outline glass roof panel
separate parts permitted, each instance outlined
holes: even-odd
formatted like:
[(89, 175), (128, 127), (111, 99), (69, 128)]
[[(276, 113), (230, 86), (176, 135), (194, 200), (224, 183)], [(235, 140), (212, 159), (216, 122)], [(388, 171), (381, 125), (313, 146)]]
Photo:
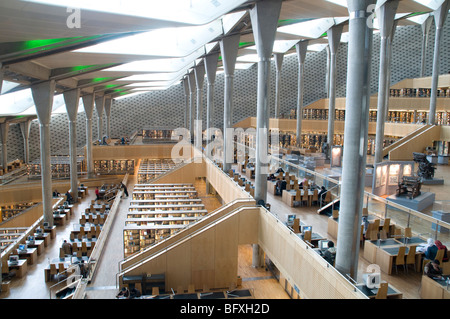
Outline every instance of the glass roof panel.
[(152, 81), (169, 81), (179, 77), (186, 74), (187, 69), (190, 67), (194, 67), (194, 63), (192, 62), (189, 66), (184, 69), (180, 70), (179, 72), (161, 73), (136, 74), (131, 76), (115, 80), (117, 81), (121, 81), (132, 82), (145, 81), (143, 82)]
[(159, 20), (163, 20), (198, 25), (207, 23), (223, 15), (247, 1), (247, 0), (166, 0), (163, 1), (159, 0), (85, 0), (21, 0), (27, 2), (32, 2), (50, 5), (89, 10), (124, 15), (134, 16)]
[(8, 92), (21, 84), (4, 80), (3, 81), (1, 91), (0, 95), (1, 94), (4, 94)]
[(314, 38), (318, 38), (324, 33), (331, 27), (335, 24), (334, 18), (320, 18), (288, 25), (282, 26), (277, 29), (277, 32), (290, 34), (303, 37)]
[(86, 53), (99, 53), (116, 54), (153, 56), (182, 57), (187, 56), (204, 45), (222, 34), (222, 24), (220, 19), (205, 25), (173, 28), (162, 28), (126, 37), (105, 42), (73, 51), (75, 52)]
[(18, 91), (1, 95), (0, 96), (0, 114), (5, 115), (13, 114), (17, 114), (25, 111), (29, 108), (34, 106), (34, 101), (32, 97), (31, 89), (25, 89)]
[(433, 10), (437, 10), (444, 2), (446, 0), (412, 0), (427, 7)]

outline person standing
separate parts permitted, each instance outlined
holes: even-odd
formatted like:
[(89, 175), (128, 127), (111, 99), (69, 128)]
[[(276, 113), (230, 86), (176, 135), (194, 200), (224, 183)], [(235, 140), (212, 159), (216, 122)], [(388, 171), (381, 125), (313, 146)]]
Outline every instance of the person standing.
[(128, 197), (129, 195), (127, 189), (127, 188), (121, 181), (121, 187), (124, 191), (125, 196)]

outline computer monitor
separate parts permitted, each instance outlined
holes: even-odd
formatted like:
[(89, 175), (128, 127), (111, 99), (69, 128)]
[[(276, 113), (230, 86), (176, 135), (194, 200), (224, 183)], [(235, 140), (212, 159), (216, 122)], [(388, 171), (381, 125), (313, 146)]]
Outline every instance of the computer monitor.
[(19, 260), (19, 256), (17, 255), (10, 255), (9, 260), (10, 264), (18, 264)]
[(44, 222), (43, 225), (44, 228), (49, 228), (50, 224), (49, 226), (49, 222)]
[(27, 237), (27, 241), (28, 241), (32, 243), (34, 243), (35, 239), (35, 237), (33, 236), (29, 236)]
[(296, 215), (288, 215), (287, 222), (289, 225), (292, 225), (294, 222), (295, 217), (296, 219)]
[(36, 232), (35, 230), (36, 234), (42, 234), (43, 232), (42, 228), (41, 229), (40, 227), (36, 228)]
[(363, 277), (365, 284), (369, 289), (378, 288), (381, 282), (381, 274), (379, 273), (366, 273), (368, 274), (364, 274)]
[(21, 244), (18, 246), (18, 250), (21, 251), (25, 251), (27, 249), (27, 245), (23, 244)]
[(328, 240), (320, 240), (318, 243), (319, 248), (320, 250), (324, 250), (328, 249)]
[(312, 231), (312, 226), (301, 226), (301, 232), (303, 233), (307, 231)]

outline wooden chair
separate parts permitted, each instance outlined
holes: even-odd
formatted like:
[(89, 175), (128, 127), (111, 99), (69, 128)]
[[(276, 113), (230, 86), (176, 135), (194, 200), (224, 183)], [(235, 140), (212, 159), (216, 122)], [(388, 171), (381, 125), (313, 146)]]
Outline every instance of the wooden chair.
[(380, 219), (375, 219), (373, 223), (373, 230), (377, 231), (378, 233), (380, 226)]
[(297, 181), (298, 180), (294, 180), (293, 189), (295, 190), (299, 190), (299, 185)]
[(386, 218), (385, 217), (384, 222), (382, 229), (388, 236), (390, 232), (390, 218)]
[(332, 213), (332, 217), (333, 219), (337, 219), (339, 216), (339, 210), (337, 210), (333, 209)]
[(380, 234), (379, 238), (380, 240), (384, 240), (388, 238), (387, 234), (384, 230), (383, 228), (381, 231), (380, 229), (379, 236)]
[(85, 223), (86, 225), (86, 219), (85, 215), (82, 215), (80, 219), (80, 224), (84, 225)]
[(438, 249), (438, 250), (434, 259), (439, 261), (440, 263), (441, 266), (443, 262), (443, 259), (445, 251), (444, 249)]
[(65, 268), (64, 263), (59, 263), (58, 266), (58, 272), (61, 273), (65, 272)]
[(318, 191), (316, 188), (313, 192), (312, 199), (312, 204), (316, 204), (317, 205), (319, 204)]
[(75, 240), (75, 235), (72, 231), (70, 234), (70, 240), (73, 241)]
[(294, 222), (292, 227), (294, 231), (294, 233), (300, 233), (300, 220), (297, 218), (296, 219), (295, 217)]
[(159, 288), (157, 287), (152, 287), (152, 295), (159, 295)]
[(362, 216), (368, 216), (368, 208), (367, 207), (363, 207), (362, 214)]
[(306, 192), (308, 190), (309, 186), (308, 180), (304, 180), (303, 184), (303, 188)]
[(323, 204), (325, 205), (331, 202), (332, 201), (332, 197), (331, 192), (327, 191), (329, 192), (326, 192), (325, 199), (324, 197)]
[(411, 228), (410, 227), (406, 227), (408, 228), (405, 228), (404, 237), (409, 238), (413, 237), (412, 234)]
[(312, 237), (311, 231), (305, 231), (304, 233), (303, 240), (306, 241), (311, 242), (311, 235)]
[(382, 282), (381, 284), (380, 282), (380, 287), (378, 289), (377, 293), (375, 297), (375, 299), (386, 299), (387, 297), (388, 287), (388, 283), (386, 282)]
[(51, 279), (53, 275), (54, 277), (58, 272), (57, 268), (55, 264), (50, 264), (50, 270), (49, 275), (50, 273), (50, 278), (48, 279)]
[(301, 202), (301, 190), (296, 190), (296, 194), (294, 200), (294, 201), (299, 202)]
[(418, 246), (410, 246), (409, 249), (408, 253), (406, 256), (406, 261), (405, 259), (406, 267), (407, 272), (408, 270), (408, 265), (414, 265), (414, 269), (416, 272), (416, 258), (415, 260), (416, 248)]
[(406, 271), (405, 262), (405, 257), (406, 247), (404, 246), (400, 246), (399, 249), (397, 256), (395, 257), (395, 261), (396, 273), (398, 273), (397, 265), (403, 265), (404, 270)]
[(307, 193), (305, 197), (305, 195), (300, 195), (300, 201), (299, 199), (300, 206), (305, 206), (303, 205), (307, 206), (308, 204), (308, 197)]

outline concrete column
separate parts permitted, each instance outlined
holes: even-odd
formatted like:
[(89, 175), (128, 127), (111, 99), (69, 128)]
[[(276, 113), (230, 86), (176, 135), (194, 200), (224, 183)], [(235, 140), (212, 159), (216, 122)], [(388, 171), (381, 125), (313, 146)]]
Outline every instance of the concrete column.
[(202, 138), (203, 124), (202, 120), (203, 116), (203, 87), (205, 75), (205, 64), (200, 64), (202, 65), (197, 65), (194, 69), (197, 93), (197, 106), (196, 117), (197, 123), (195, 139), (195, 144), (197, 148), (201, 150), (202, 146)]
[(327, 55), (326, 72), (325, 86), (326, 96), (328, 99), (329, 95), (329, 91), (330, 71), (330, 58), (331, 60), (330, 48), (328, 45), (326, 48)]
[(183, 84), (185, 100), (185, 109), (184, 126), (187, 130), (189, 127), (189, 95), (190, 95), (188, 79), (187, 77), (184, 77), (182, 82)]
[(6, 173), (8, 172), (7, 161), (7, 141), (9, 129), (9, 123), (7, 122), (5, 122), (0, 124), (0, 130), (2, 149), (2, 164), (4, 173)]
[(368, 20), (369, 14), (367, 10), (368, 6), (375, 3), (375, 0), (348, 0), (349, 22), (349, 32), (347, 78), (346, 109), (346, 116), (344, 134), (343, 170), (341, 188), (339, 226), (337, 240), (337, 250), (335, 268), (343, 274), (349, 274), (352, 278), (357, 279), (357, 273), (359, 250), (359, 238), (363, 203), (366, 153), (367, 146), (368, 114), (370, 91), (370, 65), (372, 41), (372, 29), (368, 27)]
[(94, 94), (90, 94), (82, 96), (85, 113), (86, 119), (86, 154), (87, 172), (89, 177), (92, 177), (94, 174), (94, 168), (92, 144), (93, 136), (92, 122), (94, 107), (94, 102), (95, 98)]
[(390, 64), (389, 54), (390, 52), (390, 38), (392, 37), (393, 31), (394, 20), (399, 1), (397, 0), (385, 2), (377, 11), (377, 15), (380, 28), (380, 60), (378, 88), (377, 115), (375, 146), (375, 154), (374, 163), (380, 163), (383, 159), (383, 146), (384, 138), (385, 116), (387, 113), (389, 94), (389, 85), (390, 81), (388, 79)]
[(296, 134), (296, 141), (297, 147), (301, 147), (301, 140), (303, 109), (304, 85), (304, 64), (306, 56), (307, 48), (309, 41), (301, 41), (296, 44), (296, 49), (298, 60), (299, 69), (298, 74), (298, 87), (297, 110)]
[(255, 6), (250, 12), (250, 16), (253, 28), (255, 42), (259, 59), (258, 64), (258, 79), (257, 102), (257, 114), (255, 166), (255, 198), (256, 202), (262, 200), (266, 203), (267, 193), (267, 176), (269, 168), (268, 157), (269, 112), (270, 66), (278, 19), (281, 7), (281, 0), (271, 0), (269, 1), (257, 2)]
[(106, 123), (106, 136), (111, 137), (110, 123), (111, 119), (111, 112), (112, 100), (110, 97), (106, 97), (105, 100), (104, 109), (107, 122)]
[(75, 89), (66, 92), (63, 94), (65, 102), (68, 117), (69, 127), (69, 144), (70, 166), (70, 179), (71, 191), (74, 202), (78, 202), (78, 183), (77, 160), (77, 150), (76, 127), (76, 122), (77, 116), (80, 97), (80, 89)]
[(450, 5), (450, 0), (445, 0), (441, 6), (433, 12), (436, 29), (435, 38), (434, 54), (433, 61), (432, 80), (431, 89), (430, 106), (429, 113), (428, 124), (433, 125), (435, 124), (436, 107), (437, 97), (437, 92), (438, 80), (440, 69), (439, 59), (440, 49), (440, 45), (444, 23), (448, 14), (449, 9)]
[(223, 38), (220, 42), (220, 46), (225, 74), (224, 82), (224, 115), (223, 138), (223, 171), (228, 172), (232, 165), (233, 161), (233, 151), (234, 147), (233, 142), (233, 138), (229, 133), (232, 127), (232, 110), (233, 106), (232, 101), (233, 85), (235, 65), (239, 46), (240, 34), (236, 34), (228, 37)]
[[(205, 56), (204, 61), (205, 69), (207, 81), (207, 105), (206, 126), (206, 133), (212, 126), (213, 119), (214, 113), (214, 87), (218, 62), (219, 52), (213, 54)], [(206, 138), (208, 139), (208, 135)]]
[(332, 26), (327, 32), (329, 52), (330, 52), (329, 69), (329, 91), (328, 96), (329, 100), (328, 119), (328, 130), (327, 141), (329, 145), (328, 155), (331, 159), (331, 147), (334, 143), (334, 131), (335, 111), (336, 89), (336, 58), (337, 52), (340, 42), (343, 26), (343, 24)]
[(421, 64), (420, 77), (424, 77), (425, 75), (426, 54), (428, 43), (428, 39), (429, 31), (430, 31), (433, 20), (433, 16), (430, 15), (421, 25), (423, 35), (422, 38), (422, 47)]
[(33, 85), (31, 86), (32, 94), (35, 105), (40, 127), (40, 150), (41, 172), (42, 193), (43, 209), (43, 216), (44, 222), (48, 222), (50, 226), (53, 226), (53, 214), (52, 191), (51, 157), (50, 144), (50, 124), (53, 101), (56, 83), (52, 80)]
[(281, 72), (284, 55), (283, 53), (275, 53), (274, 56), (275, 63), (276, 69), (276, 74), (275, 101), (275, 105), (274, 118), (278, 120), (280, 113), (280, 99), (281, 79)]
[(97, 128), (98, 132), (97, 139), (102, 141), (103, 133), (103, 114), (105, 102), (105, 98), (104, 96), (100, 96), (95, 98), (95, 105), (97, 113)]
[[(255, 168), (255, 199), (258, 204), (261, 200), (267, 203), (267, 175), (269, 172), (268, 149), (269, 117), (269, 104), (270, 66), (277, 25), (278, 20), (281, 8), (281, 0), (270, 0), (266, 1), (256, 2), (255, 6), (250, 10), (250, 16), (253, 29), (255, 42), (259, 59), (258, 64), (257, 114), (256, 119), (257, 124), (256, 133)], [(255, 268), (261, 266), (262, 252), (258, 244), (253, 244), (253, 253), (252, 264)]]
[(194, 95), (196, 86), (195, 81), (195, 75), (193, 70), (192, 72), (188, 74), (188, 81), (190, 94), (189, 111), (189, 127), (191, 142), (194, 137), (194, 122), (195, 114), (194, 99)]
[(24, 155), (23, 160), (24, 158), (24, 163), (28, 163), (30, 161), (29, 154), (29, 139), (31, 124), (32, 121), (31, 120), (27, 120), (23, 122), (20, 122), (19, 124), (24, 142)]

